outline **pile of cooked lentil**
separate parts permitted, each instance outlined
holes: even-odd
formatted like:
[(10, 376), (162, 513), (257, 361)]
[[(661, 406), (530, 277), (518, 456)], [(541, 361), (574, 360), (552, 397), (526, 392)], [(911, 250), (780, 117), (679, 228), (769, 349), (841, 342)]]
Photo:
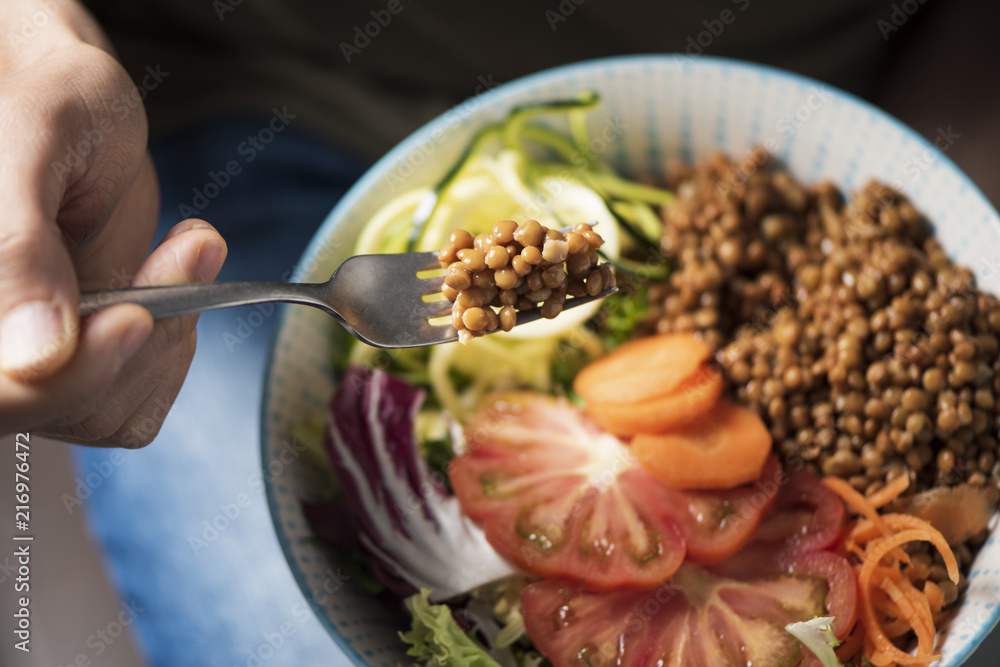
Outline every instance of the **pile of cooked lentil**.
[(516, 325), (517, 312), (540, 308), (542, 318), (552, 319), (562, 312), (566, 297), (594, 296), (615, 284), (615, 278), (608, 264), (599, 264), (598, 250), (604, 241), (587, 223), (578, 224), (565, 233), (545, 227), (535, 220), (528, 220), (520, 224), (507, 220), (496, 223), (491, 232), (474, 236), (466, 230), (453, 230), (446, 246), (438, 252), (439, 263), (446, 271), (442, 291), (446, 299), (453, 302), (452, 322), (461, 343), (496, 330), (509, 331)]
[[(712, 347), (736, 398), (756, 410), (769, 426), (777, 451), (787, 460), (804, 461), (819, 473), (843, 477), (861, 492), (872, 493), (899, 474), (911, 476), (909, 496), (938, 487), (977, 491), (989, 517), (996, 502), (1000, 468), (997, 436), (1000, 425), (1000, 301), (977, 288), (973, 272), (952, 262), (933, 235), (931, 226), (902, 194), (873, 181), (847, 199), (829, 182), (807, 187), (795, 181), (762, 149), (735, 161), (718, 154), (696, 165), (671, 165), (670, 178), (678, 199), (663, 211), (665, 229), (660, 248), (674, 267), (668, 281), (649, 286), (650, 313), (640, 333), (698, 331)], [(980, 523), (954, 539), (974, 545), (985, 536), (985, 526)], [(964, 544), (956, 551), (968, 566), (969, 550)]]

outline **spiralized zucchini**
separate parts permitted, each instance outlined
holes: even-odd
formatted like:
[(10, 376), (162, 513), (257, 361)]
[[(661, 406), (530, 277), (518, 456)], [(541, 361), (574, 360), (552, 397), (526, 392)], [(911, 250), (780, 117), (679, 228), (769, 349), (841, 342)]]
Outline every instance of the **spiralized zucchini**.
[[(363, 254), (435, 250), (444, 246), (452, 229), (463, 228), (474, 234), (489, 231), (496, 221), (535, 219), (548, 227), (562, 227), (584, 222), (594, 223), (605, 242), (600, 255), (626, 272), (642, 271), (645, 277), (665, 277), (666, 264), (622, 259), (623, 250), (655, 247), (661, 234), (661, 220), (653, 208), (673, 201), (672, 193), (620, 177), (593, 152), (586, 116), (600, 101), (595, 93), (582, 93), (574, 98), (518, 106), (502, 121), (485, 126), (475, 134), (459, 158), (436, 184), (403, 192), (378, 210), (360, 236), (354, 252)], [(555, 392), (561, 363), (596, 357), (604, 351), (600, 339), (583, 324), (601, 307), (598, 303), (565, 312), (558, 317), (478, 339), (466, 346), (448, 344), (426, 349), (386, 352), (355, 343), (348, 357), (349, 363), (379, 366), (431, 391), (428, 423), (434, 423), (442, 410), (461, 422), (487, 391), (528, 387), (545, 392)], [(564, 133), (538, 121), (540, 117), (564, 116), (569, 133)]]

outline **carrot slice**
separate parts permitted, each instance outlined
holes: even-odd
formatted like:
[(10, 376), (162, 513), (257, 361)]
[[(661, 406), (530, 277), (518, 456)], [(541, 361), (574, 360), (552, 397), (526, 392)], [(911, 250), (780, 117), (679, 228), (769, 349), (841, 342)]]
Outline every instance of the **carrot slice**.
[(770, 434), (764, 423), (756, 414), (725, 399), (721, 399), (701, 418), (687, 423), (670, 432), (658, 434), (637, 434), (630, 445), (641, 466), (655, 477), (672, 486), (685, 489), (731, 488), (758, 479), (771, 450), (772, 442)]
[(709, 359), (711, 351), (705, 342), (689, 333), (676, 333), (641, 338), (624, 344), (583, 368), (574, 380), (574, 391), (587, 402), (620, 403), (632, 403), (671, 393), (699, 369), (703, 362)]
[(706, 413), (717, 401), (723, 389), (723, 375), (712, 366), (705, 364), (683, 382), (671, 393), (629, 403), (591, 400), (587, 404), (587, 410), (596, 423), (606, 430), (618, 435), (627, 436), (642, 433), (660, 433), (674, 428)]

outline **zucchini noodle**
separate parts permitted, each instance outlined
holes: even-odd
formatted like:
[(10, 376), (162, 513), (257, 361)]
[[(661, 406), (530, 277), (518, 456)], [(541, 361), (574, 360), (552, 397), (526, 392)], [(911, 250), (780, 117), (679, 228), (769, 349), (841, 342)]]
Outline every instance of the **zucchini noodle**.
[[(488, 231), (501, 219), (535, 219), (548, 227), (564, 227), (584, 222), (599, 223), (597, 229), (606, 242), (599, 255), (621, 270), (646, 277), (666, 277), (667, 267), (662, 261), (621, 258), (622, 244), (634, 251), (657, 247), (663, 224), (654, 208), (673, 201), (673, 193), (619, 176), (594, 153), (587, 115), (600, 101), (597, 93), (587, 92), (568, 99), (516, 106), (503, 121), (490, 124), (476, 132), (460, 155), (435, 184), (403, 192), (383, 205), (372, 217), (358, 238), (355, 254), (391, 253), (434, 250), (444, 247), (452, 230), (460, 227), (474, 234)], [(604, 353), (602, 339), (584, 324), (601, 306), (597, 303), (564, 312), (554, 320), (544, 320), (476, 340), (466, 346), (447, 344), (428, 349), (385, 351), (354, 343), (346, 362), (385, 369), (414, 384), (430, 390), (426, 410), (439, 420), (442, 411), (462, 422), (486, 393), (494, 390), (529, 388), (548, 393), (564, 391), (573, 366)], [(569, 132), (561, 132), (539, 121), (543, 117), (563, 117)]]

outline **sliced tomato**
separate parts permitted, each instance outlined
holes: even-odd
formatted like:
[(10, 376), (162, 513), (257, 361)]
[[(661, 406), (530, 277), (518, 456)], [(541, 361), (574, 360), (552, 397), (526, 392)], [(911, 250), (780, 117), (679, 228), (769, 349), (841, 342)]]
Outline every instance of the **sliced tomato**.
[[(835, 635), (842, 639), (848, 635), (856, 620), (856, 586), (854, 572), (842, 556), (827, 550), (835, 546), (843, 530), (845, 511), (842, 501), (811, 473), (802, 469), (789, 476), (779, 473), (775, 479), (779, 489), (774, 510), (760, 525), (752, 541), (726, 561), (716, 564), (712, 569), (717, 575), (741, 579), (761, 576), (766, 573), (799, 574), (823, 577), (830, 583), (830, 592), (826, 599), (827, 614), (837, 617), (833, 629)], [(773, 488), (763, 477), (760, 483), (762, 488)]]
[(822, 550), (831, 547), (841, 536), (845, 519), (845, 508), (840, 498), (821, 483), (817, 477), (807, 470), (803, 469), (779, 479), (780, 491), (774, 511), (761, 525), (755, 539), (759, 541), (771, 543), (773, 548), (796, 553)]
[(771, 456), (765, 464), (761, 479), (754, 483), (719, 491), (675, 491), (684, 498), (684, 511), (675, 517), (686, 540), (687, 546), (686, 560), (701, 564), (714, 564), (729, 558), (746, 544), (752, 537), (765, 516), (769, 515), (777, 500), (778, 494), (772, 491), (773, 486), (783, 476), (776, 456)]
[(766, 491), (781, 472), (776, 460), (770, 461), (760, 483), (719, 491), (679, 491), (657, 480), (640, 467), (629, 448), (618, 438), (602, 431), (582, 412), (566, 401), (528, 392), (498, 396), (473, 416), (466, 428), (468, 451), (452, 461), (448, 475), (465, 514), (482, 523), (487, 540), (501, 555), (531, 574), (572, 579), (592, 590), (652, 588), (670, 577), (685, 557), (699, 563), (716, 563), (726, 558), (748, 542), (777, 495)]
[(854, 626), (857, 618), (857, 587), (855, 573), (846, 559), (839, 554), (829, 551), (815, 551), (794, 557), (787, 561), (785, 571), (791, 574), (825, 578), (828, 585), (828, 592), (824, 602), (825, 610), (823, 615), (836, 617), (831, 629), (837, 638), (842, 640), (846, 638)]
[[(827, 591), (856, 585), (838, 578), (824, 579), (820, 565), (803, 561), (794, 572), (771, 574), (739, 580), (720, 576), (691, 563), (682, 565), (670, 582), (648, 591), (589, 592), (569, 582), (551, 579), (531, 584), (521, 593), (526, 631), (540, 652), (558, 667), (614, 665), (625, 667), (668, 665), (675, 667), (721, 667), (755, 665), (771, 667), (793, 667), (804, 657), (805, 649), (784, 628), (788, 623), (810, 619), (827, 613), (823, 600), (841, 596)], [(830, 552), (829, 557), (841, 559), (848, 575), (853, 576), (845, 560)]]
[(465, 514), (482, 523), (487, 540), (502, 556), (530, 573), (546, 576), (561, 576), (580, 581), (595, 589), (649, 588), (669, 578), (681, 563), (687, 548), (674, 517), (680, 512), (676, 495), (638, 468), (630, 451), (618, 438), (603, 432), (567, 401), (532, 392), (501, 396), (473, 415), (466, 428), (468, 451), (451, 462), (448, 475)]

